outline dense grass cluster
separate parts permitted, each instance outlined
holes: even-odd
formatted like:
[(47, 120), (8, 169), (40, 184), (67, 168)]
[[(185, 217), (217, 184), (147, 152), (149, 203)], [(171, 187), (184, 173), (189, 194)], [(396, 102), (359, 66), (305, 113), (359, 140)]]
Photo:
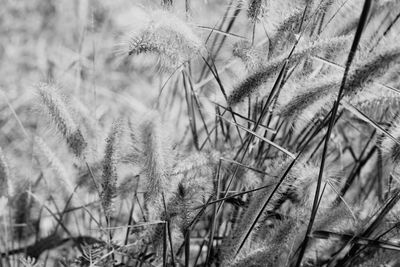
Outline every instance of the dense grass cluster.
[(224, 267), (281, 266), (398, 266), (400, 262), (400, 205), (400, 56), (399, 35), (400, 1), (344, 0), (255, 0), (205, 1), (142, 1), (133, 5), (121, 0), (113, 2), (36, 0), (26, 2), (6, 1), (0, 28), (6, 42), (0, 42), (1, 76), (5, 78), (0, 82), (0, 266), (220, 266)]

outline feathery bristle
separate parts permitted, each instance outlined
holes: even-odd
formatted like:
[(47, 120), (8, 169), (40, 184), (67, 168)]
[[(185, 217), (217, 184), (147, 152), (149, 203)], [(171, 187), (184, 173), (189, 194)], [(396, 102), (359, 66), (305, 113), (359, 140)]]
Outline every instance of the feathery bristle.
[(308, 81), (303, 84), (298, 84), (294, 90), (294, 95), (295, 94), (289, 102), (283, 106), (279, 107), (278, 111), (277, 111), (279, 115), (285, 118), (291, 117), (296, 118), (300, 116), (306, 109), (311, 109), (314, 103), (318, 104), (315, 109), (313, 108), (312, 112), (315, 112), (314, 115), (323, 107), (325, 106), (325, 101), (319, 102), (317, 101), (325, 99), (328, 95), (332, 96), (336, 93), (340, 84), (340, 77), (334, 77), (324, 78), (326, 77), (320, 77), (314, 81)]
[[(283, 117), (300, 118), (304, 120), (310, 120), (306, 114), (308, 112), (313, 117), (320, 112), (322, 108), (328, 107), (333, 101), (340, 84), (340, 76), (327, 79), (321, 78), (314, 84), (307, 82), (299, 86), (303, 92), (300, 92), (290, 101), (285, 105), (280, 108), (278, 113)], [(387, 69), (396, 61), (400, 54), (398, 49), (395, 49), (388, 52), (383, 55), (379, 55), (370, 60), (361, 64), (352, 71), (346, 85), (345, 94), (346, 97), (351, 97), (359, 92), (373, 81), (384, 74)]]
[(87, 143), (84, 138), (79, 128), (73, 119), (71, 114), (65, 102), (61, 96), (59, 90), (53, 85), (42, 83), (38, 87), (38, 92), (41, 100), (43, 104), (47, 109), (49, 115), (59, 131), (63, 136), (72, 152), (77, 156), (81, 156), (87, 145)]
[(157, 115), (153, 115), (143, 122), (143, 123), (140, 127), (141, 135), (140, 137), (142, 141), (144, 156), (144, 164), (143, 166), (146, 177), (147, 189), (146, 198), (150, 203), (158, 205), (162, 203), (160, 201), (163, 193), (167, 195), (168, 187), (168, 178), (171, 168), (171, 153), (169, 144), (166, 141), (163, 131), (160, 126), (162, 124)]
[(113, 210), (113, 199), (116, 195), (116, 187), (118, 176), (117, 177), (116, 159), (118, 151), (118, 143), (122, 130), (122, 121), (119, 120), (114, 122), (111, 131), (108, 136), (106, 140), (106, 145), (104, 159), (103, 163), (102, 182), (102, 186), (101, 199), (104, 210), (107, 216), (110, 216)]
[(346, 84), (345, 95), (351, 96), (355, 94), (365, 87), (385, 74), (389, 68), (393, 66), (399, 62), (400, 54), (400, 49), (396, 47), (392, 49), (388, 49), (382, 53), (368, 59), (360, 64), (360, 66), (356, 66), (353, 70)]
[(180, 160), (178, 160), (171, 173), (173, 175), (183, 174), (189, 171), (194, 171), (200, 175), (206, 170), (208, 171), (209, 167), (212, 166), (218, 161), (219, 153), (214, 151), (209, 152), (199, 152), (193, 153), (187, 156), (186, 155)]
[(249, 0), (247, 11), (247, 15), (248, 17), (252, 23), (255, 23), (261, 20), (264, 16), (266, 12), (266, 5), (265, 0)]
[(195, 206), (203, 204), (204, 200), (208, 198), (212, 191), (212, 181), (208, 178), (212, 175), (210, 170), (208, 173), (203, 176), (198, 176), (187, 174), (182, 181), (178, 184), (178, 188), (175, 194), (175, 197), (171, 200), (170, 204), (171, 208), (171, 212), (177, 214), (179, 219), (178, 224), (182, 231), (187, 228), (196, 214), (197, 213), (193, 210)]
[(377, 91), (377, 84), (371, 84), (366, 87), (351, 98), (350, 101), (355, 107), (359, 108), (362, 112), (375, 121), (381, 121), (385, 122), (390, 123), (400, 107), (400, 98), (399, 94), (387, 88), (383, 88)]
[(130, 163), (140, 168), (144, 177), (142, 180), (145, 184), (146, 191), (145, 196), (149, 214), (154, 219), (158, 219), (163, 209), (162, 197), (164, 196), (166, 203), (171, 196), (171, 190), (174, 187), (170, 178), (173, 173), (172, 169), (175, 158), (169, 138), (170, 138), (169, 132), (164, 126), (158, 113), (153, 112), (137, 120), (129, 123), (131, 143), (129, 155)]
[(126, 45), (126, 50), (129, 55), (145, 53), (155, 53), (159, 58), (159, 66), (161, 70), (165, 70), (172, 71), (181, 66), (188, 61), (194, 56), (200, 52), (202, 45), (198, 37), (193, 32), (191, 28), (183, 21), (167, 10), (156, 10), (148, 13), (148, 22), (138, 28), (134, 29), (132, 33), (127, 34), (123, 42), (122, 46)]
[[(222, 248), (223, 262), (227, 264), (233, 261), (239, 248), (239, 247), (245, 238), (247, 233), (257, 216), (261, 211), (265, 203), (269, 197), (273, 187), (267, 187), (263, 189), (256, 191), (252, 197), (250, 201), (249, 205), (244, 212), (236, 226), (230, 236), (223, 241)], [(275, 183), (277, 178), (272, 174), (275, 173), (280, 173), (289, 164), (289, 160), (282, 160), (278, 159), (272, 164), (279, 166), (274, 171), (271, 175), (270, 180), (266, 181), (263, 185), (264, 186)], [(246, 240), (248, 246), (251, 237)], [(269, 204), (269, 207), (271, 207), (272, 200)], [(275, 194), (272, 198), (276, 198)], [(268, 210), (268, 207), (265, 209)]]
[(269, 242), (266, 244), (259, 244), (258, 248), (253, 250), (249, 253), (244, 253), (243, 252), (244, 256), (238, 258), (235, 262), (230, 265), (230, 267), (264, 266), (281, 266), (285, 264), (290, 255), (290, 249), (292, 244), (289, 242), (294, 238), (297, 227), (295, 220), (290, 218), (281, 222), (274, 226), (273, 233), (269, 238)]
[[(287, 196), (294, 205), (305, 207), (311, 207), (313, 200), (313, 192), (315, 192), (315, 188), (317, 183), (318, 177), (320, 171), (319, 166), (313, 163), (307, 163), (300, 161), (293, 168), (289, 173), (288, 178), (284, 183), (283, 188), (286, 187), (288, 191), (292, 191)], [(324, 191), (324, 195), (321, 201), (319, 206), (320, 210), (324, 210), (328, 209), (336, 197), (336, 194), (329, 184)], [(334, 172), (333, 168), (331, 166), (327, 166), (322, 179), (322, 184), (329, 183), (333, 186), (337, 184), (337, 180), (338, 174)]]
[[(281, 67), (286, 60), (289, 55), (284, 55), (274, 59), (267, 63), (253, 74), (250, 75), (234, 89), (231, 93), (228, 98), (228, 105), (234, 105), (242, 101), (245, 97), (250, 96), (258, 90), (260, 86), (266, 82), (275, 74), (279, 71), (279, 67)], [(293, 53), (290, 59), (288, 64), (288, 68), (292, 67), (299, 61), (308, 57), (308, 56), (317, 54), (323, 51), (328, 51), (340, 47), (344, 46), (350, 39), (348, 35), (343, 37), (338, 37), (326, 40), (321, 40), (310, 44), (301, 48), (297, 51)]]
[(262, 65), (263, 51), (254, 47), (253, 46), (249, 41), (239, 41), (234, 44), (232, 53), (236, 57), (240, 58), (245, 65), (248, 70), (251, 71), (255, 70), (261, 67)]

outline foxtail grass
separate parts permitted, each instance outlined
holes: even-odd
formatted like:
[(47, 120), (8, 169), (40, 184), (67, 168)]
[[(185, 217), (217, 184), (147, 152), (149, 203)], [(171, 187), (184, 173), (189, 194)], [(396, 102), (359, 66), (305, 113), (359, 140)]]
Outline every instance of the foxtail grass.
[(60, 89), (56, 87), (57, 86), (52, 84), (40, 83), (37, 88), (40, 99), (44, 107), (47, 111), (48, 115), (52, 120), (58, 131), (61, 133), (70, 149), (77, 157), (81, 156), (85, 149), (87, 144), (77, 124), (72, 117), (71, 112), (62, 96), (61, 97)]
[(245, 97), (251, 96), (260, 89), (260, 87), (276, 74), (279, 70), (279, 69), (288, 58), (289, 61), (288, 68), (293, 67), (297, 62), (306, 58), (311, 55), (315, 55), (323, 51), (343, 46), (348, 43), (349, 37), (345, 36), (326, 40), (322, 40), (308, 44), (292, 54), (290, 53), (278, 57), (268, 62), (254, 73), (250, 75), (236, 87), (233, 90), (228, 97), (228, 104), (232, 106), (244, 100)]
[(160, 70), (173, 71), (181, 66), (202, 51), (202, 43), (187, 23), (180, 19), (170, 11), (164, 10), (155, 10), (147, 13), (147, 21), (142, 25), (133, 25), (133, 30), (125, 34), (121, 43), (118, 47), (122, 53), (126, 53), (130, 55), (136, 55), (146, 53), (156, 54), (158, 58), (158, 63)]
[(101, 187), (102, 187), (101, 195), (101, 199), (104, 210), (107, 217), (108, 217), (112, 214), (114, 209), (113, 204), (113, 200), (116, 196), (117, 190), (117, 186), (116, 188), (118, 178), (117, 167), (117, 163), (116, 158), (118, 154), (118, 144), (122, 129), (122, 121), (119, 120), (114, 123), (110, 132), (106, 140), (106, 146), (104, 154), (103, 166), (102, 179)]

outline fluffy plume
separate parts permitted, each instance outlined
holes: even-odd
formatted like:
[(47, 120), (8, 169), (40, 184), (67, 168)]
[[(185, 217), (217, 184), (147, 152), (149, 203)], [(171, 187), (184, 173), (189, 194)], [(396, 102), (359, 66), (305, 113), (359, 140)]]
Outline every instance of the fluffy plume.
[(232, 51), (234, 56), (240, 58), (245, 65), (248, 70), (255, 70), (261, 67), (262, 65), (263, 51), (252, 46), (252, 44), (248, 41), (240, 41), (235, 43), (233, 47), (233, 51)]
[[(348, 234), (356, 236), (360, 234), (359, 232), (361, 223), (356, 221), (349, 210), (349, 207), (345, 207), (345, 205), (339, 205), (338, 207), (319, 211), (313, 228), (317, 231), (327, 231), (342, 234)], [(308, 251), (304, 257), (304, 261), (312, 263), (314, 265), (319, 265), (319, 263), (331, 259), (337, 252), (347, 241), (338, 239), (316, 239), (311, 240)], [(302, 230), (305, 231), (305, 224)], [(316, 256), (317, 253), (321, 255)]]
[[(295, 206), (304, 207), (311, 207), (313, 202), (315, 189), (316, 187), (320, 169), (318, 165), (313, 163), (306, 163), (301, 161), (295, 165), (289, 173), (287, 178), (282, 185), (280, 194), (283, 199), (280, 199), (275, 203), (278, 204), (287, 199), (291, 201)], [(331, 204), (336, 197), (336, 193), (329, 184), (327, 186), (324, 192), (324, 196), (319, 205), (321, 211), (322, 210), (329, 208)], [(327, 165), (322, 178), (322, 183), (329, 183), (333, 186), (337, 184), (337, 178), (339, 175), (332, 170), (335, 169)], [(279, 207), (276, 205), (275, 209)]]
[(271, 267), (276, 266), (284, 266), (286, 263), (290, 255), (291, 241), (294, 237), (298, 228), (295, 220), (290, 218), (281, 222), (274, 226), (273, 234), (270, 236), (268, 244), (265, 245), (261, 243), (257, 249), (252, 249), (251, 252), (244, 256), (238, 258), (234, 263), (229, 266), (233, 267), (261, 266), (267, 266)]
[(351, 99), (351, 103), (359, 109), (365, 114), (369, 117), (375, 121), (382, 121), (390, 123), (396, 113), (400, 107), (400, 98), (399, 94), (387, 88), (381, 88), (377, 90), (377, 84), (371, 84), (358, 93)]
[[(211, 177), (213, 177), (211, 168), (207, 164), (203, 164), (195, 169), (188, 168), (186, 171), (180, 170), (178, 179), (180, 179), (176, 188), (166, 206), (166, 210), (161, 213), (160, 218), (163, 220), (169, 220), (173, 231), (176, 227), (184, 235), (198, 211), (194, 208), (205, 203), (205, 202), (211, 194), (213, 189)], [(163, 230), (163, 225), (159, 224), (151, 233), (152, 237), (149, 242), (158, 249), (160, 248)], [(198, 154), (197, 157), (201, 157)]]
[(326, 105), (326, 101), (330, 101), (333, 97), (327, 97), (333, 95), (337, 92), (340, 85), (340, 76), (335, 76), (331, 77), (320, 77), (312, 81), (307, 81), (297, 85), (294, 89), (290, 90), (295, 93), (291, 100), (285, 105), (280, 107), (277, 112), (281, 116), (286, 118), (289, 117), (296, 118), (300, 116), (308, 109), (310, 109), (314, 115), (318, 112)]
[[(223, 255), (223, 262), (225, 265), (232, 262), (238, 250), (246, 235), (258, 214), (260, 213), (274, 186), (270, 186), (255, 192), (250, 201), (249, 205), (244, 212), (236, 226), (230, 236), (223, 241), (221, 252), (221, 255)], [(276, 159), (271, 167), (272, 172), (269, 180), (265, 182), (262, 186), (266, 186), (274, 183), (278, 174), (282, 173), (282, 172), (289, 163), (287, 160)], [(246, 241), (248, 245), (250, 239), (251, 241), (251, 236)], [(273, 165), (277, 168), (274, 170)]]
[(189, 26), (183, 21), (171, 13), (165, 10), (158, 10), (147, 13), (148, 17), (144, 25), (136, 26), (131, 33), (127, 34), (122, 44), (122, 50), (126, 50), (129, 55), (145, 53), (155, 53), (158, 57), (161, 70), (165, 70), (172, 71), (179, 67), (184, 63), (188, 61), (200, 51), (202, 47), (202, 43)]
[(168, 132), (163, 126), (161, 119), (157, 113), (153, 113), (141, 119), (130, 124), (132, 148), (131, 146), (131, 162), (141, 168), (144, 176), (144, 181), (146, 185), (146, 192), (145, 196), (151, 213), (157, 217), (163, 209), (162, 202), (161, 203), (163, 193), (166, 201), (168, 201), (172, 187), (170, 179), (173, 163), (175, 157), (172, 150), (172, 147), (168, 139), (170, 138)]
[(145, 166), (147, 182), (147, 193), (146, 197), (151, 201), (155, 201), (156, 199), (160, 197), (163, 192), (167, 187), (167, 176), (170, 168), (168, 160), (169, 155), (165, 155), (165, 148), (162, 139), (163, 139), (163, 135), (155, 120), (149, 120), (144, 123), (143, 127), (142, 138), (144, 141), (144, 149), (147, 153), (145, 161)]
[[(323, 110), (330, 106), (333, 102), (339, 89), (342, 77), (340, 76), (333, 76), (326, 78), (320, 77), (314, 81), (308, 81), (297, 86), (295, 90), (295, 96), (287, 103), (279, 108), (278, 113), (284, 117), (300, 118), (305, 121), (309, 121)], [(363, 89), (368, 87), (372, 82), (384, 75), (387, 70), (397, 61), (400, 54), (398, 48), (387, 52), (382, 55), (379, 55), (358, 64), (350, 74), (346, 84), (344, 96), (351, 98), (355, 95), (360, 93)]]
[(303, 10), (296, 10), (283, 21), (279, 26), (276, 31), (276, 32), (269, 42), (269, 47), (268, 58), (278, 55), (277, 54), (285, 43), (287, 47), (287, 42), (290, 44), (296, 42), (296, 37), (294, 34), (295, 27), (298, 27), (298, 23), (301, 19), (303, 15)]
[[(274, 75), (278, 72), (283, 64), (287, 58), (289, 54), (273, 59), (262, 67), (253, 74), (249, 76), (235, 88), (231, 93), (228, 98), (228, 105), (234, 105), (240, 102), (246, 97), (251, 95), (257, 91), (261, 85), (268, 81)], [(308, 56), (317, 54), (323, 51), (327, 51), (341, 47), (348, 43), (350, 37), (346, 36), (325, 40), (321, 40), (310, 44), (301, 48), (296, 52), (293, 53), (289, 61), (288, 68), (294, 66), (298, 61), (308, 57)]]
[(184, 178), (179, 182), (178, 187), (173, 198), (169, 204), (169, 211), (172, 215), (177, 216), (178, 220), (177, 224), (183, 232), (187, 228), (194, 217), (196, 213), (195, 207), (201, 204), (203, 204), (212, 191), (212, 182), (210, 178), (212, 175), (211, 169), (208, 167), (208, 172), (204, 172), (202, 176), (198, 175), (193, 175), (192, 176), (190, 172), (185, 174)]
[(73, 119), (70, 111), (67, 106), (65, 101), (61, 95), (58, 88), (54, 85), (44, 83), (40, 83), (38, 87), (38, 92), (41, 100), (43, 104), (47, 109), (49, 115), (56, 126), (58, 130), (63, 136), (72, 152), (77, 156), (81, 156), (83, 152), (87, 145), (87, 143), (77, 125)]
[[(266, 210), (271, 211), (277, 210), (285, 201), (289, 201), (294, 205), (292, 213), (286, 213), (287, 216), (280, 220), (271, 218), (266, 215), (260, 222), (251, 238), (250, 253), (243, 251), (231, 266), (257, 266), (261, 265), (270, 266), (278, 266), (285, 265), (287, 260), (292, 257), (295, 252), (294, 248), (298, 247), (302, 241), (300, 232), (304, 232), (306, 228), (305, 222), (308, 218), (314, 195), (319, 169), (317, 165), (302, 162), (298, 162), (292, 169), (272, 199)], [(320, 207), (319, 213), (322, 219), (317, 219), (315, 225), (316, 229), (327, 229), (331, 224), (335, 226), (329, 230), (342, 232), (346, 229), (352, 229), (353, 225), (348, 223), (352, 220), (347, 211), (341, 206), (332, 210), (332, 201), (336, 195), (334, 190), (328, 185), (325, 190)], [(330, 170), (324, 174), (323, 180), (323, 184), (329, 180), (334, 181), (335, 174)], [(266, 197), (260, 194), (258, 199), (256, 197), (251, 201), (256, 203)], [(248, 209), (252, 208), (255, 205), (250, 205)]]
[[(274, 32), (274, 34), (271, 38), (269, 48), (269, 58), (275, 56), (289, 48), (291, 48), (296, 41), (300, 32), (300, 31), (311, 36), (312, 36), (316, 26), (318, 25), (317, 21), (320, 15), (324, 14), (332, 4), (335, 1), (329, 0), (317, 1), (311, 0), (306, 1), (302, 1), (303, 5), (299, 6), (287, 10), (290, 10), (290, 14), (288, 14), (282, 22), (280, 22), (277, 28)], [(344, 34), (340, 34), (337, 36), (346, 35)], [(297, 2), (293, 0), (294, 4)]]
[(104, 159), (103, 163), (102, 182), (102, 187), (101, 198), (103, 207), (107, 216), (111, 215), (113, 208), (113, 199), (116, 195), (117, 172), (116, 163), (117, 151), (119, 138), (121, 134), (122, 130), (122, 121), (118, 120), (113, 125), (111, 131), (106, 140), (106, 145)]
[[(306, 218), (310, 211), (313, 203), (315, 190), (317, 184), (319, 173), (319, 166), (313, 163), (306, 163), (302, 160), (294, 165), (277, 191), (272, 198), (266, 209), (270, 211), (276, 211), (282, 208), (284, 203), (290, 202), (292, 208), (284, 211), (289, 217), (298, 216), (298, 211), (302, 209), (301, 216)], [(325, 186), (324, 194), (319, 206), (319, 211), (322, 212), (331, 208), (333, 203), (337, 196), (336, 191), (338, 187), (338, 173), (334, 172), (332, 167), (328, 166), (324, 172), (322, 179), (322, 185)], [(265, 240), (265, 236), (269, 231), (270, 226), (266, 223), (266, 219), (269, 216), (265, 216), (260, 221), (258, 229), (255, 231), (254, 236)], [(335, 189), (331, 188), (335, 185)]]
[(176, 163), (171, 174), (174, 175), (182, 174), (186, 173), (190, 171), (194, 171), (202, 174), (206, 169), (206, 173), (211, 165), (217, 164), (220, 153), (216, 151), (212, 151), (210, 152), (196, 152), (184, 157)]
[[(268, 240), (267, 236), (270, 231), (270, 226), (266, 223), (268, 216), (266, 211), (275, 211), (279, 209), (285, 201), (290, 201), (293, 205), (293, 214), (287, 214), (291, 217), (299, 216), (298, 211), (302, 209), (301, 216), (305, 218), (308, 213), (313, 202), (314, 193), (318, 178), (319, 170), (318, 166), (313, 164), (305, 163), (301, 161), (294, 166), (290, 171), (284, 181), (272, 197), (265, 209), (262, 217), (261, 217), (251, 235), (247, 240), (247, 247), (251, 246), (251, 240)], [(226, 242), (223, 246), (223, 252), (225, 262), (231, 262), (237, 250), (249, 228), (252, 223), (261, 210), (264, 204), (269, 197), (273, 186), (261, 190), (257, 191), (251, 199), (249, 205), (246, 209), (230, 238)], [(320, 210), (325, 210), (329, 208), (336, 196), (335, 192), (328, 184), (323, 199), (320, 205)], [(323, 184), (327, 182), (335, 183), (336, 174), (329, 169), (324, 172), (323, 180)], [(271, 175), (275, 172), (281, 175), (284, 171), (289, 162), (278, 160), (273, 164), (279, 166)], [(257, 258), (263, 255), (272, 255), (265, 249), (258, 252)], [(263, 185), (273, 184), (277, 178), (273, 178)], [(283, 238), (284, 233), (282, 233), (275, 238)]]
[(266, 12), (266, 4), (265, 0), (249, 0), (247, 11), (247, 15), (251, 22), (255, 23), (257, 22), (264, 17), (264, 16)]
[(400, 52), (400, 48), (395, 48), (393, 49), (389, 49), (380, 54), (374, 56), (368, 59), (357, 66), (356, 65), (350, 76), (346, 85), (345, 95), (353, 95), (377, 79), (382, 77), (386, 73), (388, 69), (394, 65), (399, 62)]

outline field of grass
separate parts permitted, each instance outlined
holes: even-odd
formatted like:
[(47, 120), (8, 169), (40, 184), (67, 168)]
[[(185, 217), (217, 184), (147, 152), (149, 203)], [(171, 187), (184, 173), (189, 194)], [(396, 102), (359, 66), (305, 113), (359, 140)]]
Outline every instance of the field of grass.
[(115, 0), (111, 1), (77, 0), (0, 0), (0, 266), (14, 267), (65, 266), (217, 266), (226, 267), (287, 266), (400, 266), (400, 94), (400, 0)]

